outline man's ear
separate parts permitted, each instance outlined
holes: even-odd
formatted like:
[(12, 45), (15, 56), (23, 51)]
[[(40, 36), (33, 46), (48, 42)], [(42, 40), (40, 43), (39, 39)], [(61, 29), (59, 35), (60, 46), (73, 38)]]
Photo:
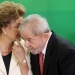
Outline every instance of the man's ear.
[(49, 37), (49, 33), (43, 33), (42, 36), (43, 43), (44, 45), (47, 41)]
[(6, 36), (6, 28), (4, 26), (2, 29), (2, 31)]
[(46, 37), (47, 39), (49, 35), (47, 34), (49, 33), (43, 33), (42, 36), (45, 40)]

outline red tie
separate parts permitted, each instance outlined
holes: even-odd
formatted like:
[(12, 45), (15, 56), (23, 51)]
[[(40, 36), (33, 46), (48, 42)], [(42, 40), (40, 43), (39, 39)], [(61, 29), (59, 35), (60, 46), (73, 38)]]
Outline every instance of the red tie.
[(43, 71), (43, 65), (44, 63), (43, 58), (44, 54), (41, 52), (39, 55), (39, 59), (40, 69), (41, 75), (42, 75)]

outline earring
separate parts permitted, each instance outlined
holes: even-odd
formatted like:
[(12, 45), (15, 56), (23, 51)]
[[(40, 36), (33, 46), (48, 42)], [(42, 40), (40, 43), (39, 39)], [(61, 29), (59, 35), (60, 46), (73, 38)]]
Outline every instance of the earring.
[(6, 35), (6, 32), (3, 33)]

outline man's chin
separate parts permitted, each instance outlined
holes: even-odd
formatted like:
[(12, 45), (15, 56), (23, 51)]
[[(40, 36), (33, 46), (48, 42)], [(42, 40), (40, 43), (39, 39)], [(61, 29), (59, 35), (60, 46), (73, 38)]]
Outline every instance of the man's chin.
[(39, 54), (37, 52), (33, 51), (30, 50), (30, 52), (34, 55)]
[(29, 49), (32, 54), (34, 54), (34, 51), (33, 51)]

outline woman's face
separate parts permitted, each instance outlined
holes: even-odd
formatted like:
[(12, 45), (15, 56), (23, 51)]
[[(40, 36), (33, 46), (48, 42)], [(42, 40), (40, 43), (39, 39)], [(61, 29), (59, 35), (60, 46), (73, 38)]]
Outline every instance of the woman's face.
[(18, 28), (21, 23), (22, 23), (23, 19), (23, 17), (19, 17), (18, 19), (14, 21), (13, 19), (10, 24), (10, 26), (9, 24), (6, 28), (6, 36), (9, 40), (13, 42), (14, 40), (15, 42), (15, 40), (20, 38), (19, 33), (19, 32)]

